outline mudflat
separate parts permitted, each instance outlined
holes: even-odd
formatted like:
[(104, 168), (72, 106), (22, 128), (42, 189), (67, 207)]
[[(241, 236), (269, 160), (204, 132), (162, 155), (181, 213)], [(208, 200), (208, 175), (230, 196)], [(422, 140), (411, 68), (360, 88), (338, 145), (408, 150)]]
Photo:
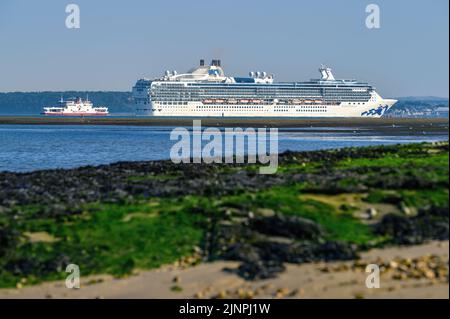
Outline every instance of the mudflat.
[(291, 128), (334, 128), (332, 127), (367, 128), (380, 129), (391, 132), (408, 132), (415, 131), (438, 132), (448, 131), (449, 118), (379, 118), (375, 119), (371, 118), (238, 118), (206, 117), (201, 118), (195, 117), (181, 117), (177, 118), (169, 117), (116, 117), (112, 116), (106, 117), (56, 117), (34, 116), (0, 116), (0, 124), (29, 124), (50, 125), (54, 124), (89, 125), (125, 125), (148, 126), (192, 126), (192, 120), (201, 120), (203, 126), (231, 127), (268, 127)]

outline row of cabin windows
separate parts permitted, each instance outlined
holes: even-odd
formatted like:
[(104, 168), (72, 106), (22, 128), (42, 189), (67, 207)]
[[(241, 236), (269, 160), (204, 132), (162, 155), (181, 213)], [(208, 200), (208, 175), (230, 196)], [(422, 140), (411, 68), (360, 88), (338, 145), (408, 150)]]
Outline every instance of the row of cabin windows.
[[(261, 105), (204, 105), (199, 105), (201, 106), (196, 106), (197, 109), (207, 109), (212, 108), (214, 109), (221, 108), (237, 110), (242, 109), (262, 109), (265, 107)], [(299, 107), (303, 110), (304, 109), (319, 110), (327, 109), (327, 106), (321, 105), (302, 105)], [(275, 107), (274, 105), (274, 110), (281, 109), (294, 109), (298, 106), (294, 105), (276, 105)], [(175, 104), (170, 103), (166, 104), (165, 103), (161, 103), (162, 105), (166, 105), (169, 107), (175, 107), (188, 108), (187, 103), (185, 104)]]
[(240, 106), (234, 105), (202, 105), (200, 106), (196, 106), (197, 109), (223, 109), (232, 110), (251, 109), (263, 109), (263, 106), (255, 105)]

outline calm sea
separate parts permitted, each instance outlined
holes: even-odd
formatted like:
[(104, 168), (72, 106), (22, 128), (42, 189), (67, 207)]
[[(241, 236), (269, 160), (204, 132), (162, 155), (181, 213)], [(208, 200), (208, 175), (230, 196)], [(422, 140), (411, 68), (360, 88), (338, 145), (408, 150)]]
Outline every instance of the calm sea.
[[(41, 169), (64, 168), (72, 168), (87, 165), (95, 165), (111, 163), (120, 161), (155, 160), (169, 158), (170, 150), (175, 142), (169, 139), (172, 127), (103, 126), (51, 125), (0, 125), (0, 171), (9, 171), (24, 172)], [(361, 146), (447, 140), (449, 135), (429, 135), (393, 136), (368, 132), (363, 130), (349, 131), (344, 128), (338, 129), (334, 128), (317, 132), (307, 129), (284, 129), (279, 131), (278, 147), (279, 151), (292, 150), (296, 151), (325, 149), (355, 146)]]

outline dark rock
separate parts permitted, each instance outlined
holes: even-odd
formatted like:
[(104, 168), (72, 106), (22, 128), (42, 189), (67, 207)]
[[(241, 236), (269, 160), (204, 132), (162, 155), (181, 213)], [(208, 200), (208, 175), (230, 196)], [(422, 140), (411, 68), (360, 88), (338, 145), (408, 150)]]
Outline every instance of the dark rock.
[(416, 231), (414, 223), (412, 219), (402, 215), (393, 214), (389, 214), (384, 216), (380, 222), (375, 226), (375, 232), (381, 235), (386, 235), (392, 237), (392, 241), (398, 244), (414, 244), (421, 243), (422, 239)]
[(340, 242), (327, 242), (323, 243), (311, 242), (298, 242), (290, 244), (269, 242), (260, 242), (256, 244), (263, 259), (277, 259), (286, 262), (299, 264), (308, 262), (317, 261), (348, 260), (357, 258), (357, 247), (352, 245)]
[(449, 237), (449, 222), (448, 207), (429, 207), (429, 208), (419, 210), (417, 216), (411, 217), (403, 216), (405, 215), (391, 214), (385, 215), (379, 223), (375, 225), (375, 232), (379, 234), (390, 236), (393, 243), (400, 244), (419, 244), (431, 239), (438, 240), (447, 240)]
[(229, 249), (221, 258), (243, 262), (235, 272), (240, 276), (249, 280), (273, 278), (285, 269), (284, 264), (285, 262), (298, 264), (317, 261), (351, 260), (357, 258), (357, 247), (345, 243), (335, 242), (318, 243), (310, 242), (293, 243), (289, 244), (274, 242), (268, 240), (254, 243), (240, 243), (232, 245)]
[(13, 251), (16, 246), (19, 242), (20, 238), (20, 236), (19, 232), (15, 230), (0, 222), (0, 257), (2, 257), (6, 256), (9, 252)]
[(235, 273), (246, 280), (255, 280), (275, 278), (277, 275), (285, 270), (285, 267), (282, 262), (275, 260), (262, 260), (255, 262), (245, 262), (240, 265)]
[(267, 235), (309, 240), (317, 240), (323, 235), (323, 231), (319, 225), (309, 220), (300, 217), (292, 216), (288, 216), (277, 214), (275, 216), (269, 217), (256, 217), (251, 220), (249, 226), (256, 231)]

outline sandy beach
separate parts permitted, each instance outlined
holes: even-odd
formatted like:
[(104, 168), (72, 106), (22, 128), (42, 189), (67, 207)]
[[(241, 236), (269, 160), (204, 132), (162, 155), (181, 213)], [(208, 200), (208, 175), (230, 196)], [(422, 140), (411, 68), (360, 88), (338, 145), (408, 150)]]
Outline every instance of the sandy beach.
[[(0, 289), (0, 298), (439, 298), (449, 298), (449, 288), (448, 281), (441, 281), (425, 278), (411, 278), (399, 280), (392, 277), (392, 270), (382, 274), (380, 278), (380, 288), (366, 289), (365, 282), (367, 273), (360, 269), (351, 269), (352, 262), (315, 263), (299, 265), (288, 264), (285, 272), (274, 279), (255, 281), (246, 281), (223, 269), (236, 267), (238, 263), (221, 261), (201, 264), (197, 266), (183, 269), (173, 266), (166, 266), (160, 269), (140, 272), (127, 278), (117, 279), (110, 276), (97, 276), (81, 278), (81, 289), (68, 289), (63, 282), (51, 282), (19, 289)], [(375, 249), (362, 254), (359, 263), (393, 262), (395, 258), (412, 259), (432, 255), (438, 256), (447, 261), (447, 277), (448, 275), (448, 261), (449, 241), (434, 241), (423, 245)]]

